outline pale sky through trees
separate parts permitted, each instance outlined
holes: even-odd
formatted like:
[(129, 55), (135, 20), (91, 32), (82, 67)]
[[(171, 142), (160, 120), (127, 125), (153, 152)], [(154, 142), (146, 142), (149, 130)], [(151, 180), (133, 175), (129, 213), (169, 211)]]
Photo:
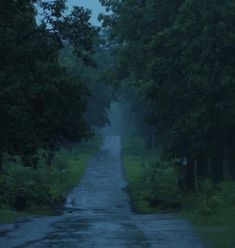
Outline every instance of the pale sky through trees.
[(100, 0), (68, 0), (68, 6), (71, 7), (76, 5), (78, 6), (82, 6), (91, 10), (92, 10), (92, 15), (91, 22), (92, 24), (97, 26), (100, 25), (100, 24), (97, 19), (98, 15), (102, 12), (103, 13), (105, 12), (105, 8), (102, 7), (99, 1)]

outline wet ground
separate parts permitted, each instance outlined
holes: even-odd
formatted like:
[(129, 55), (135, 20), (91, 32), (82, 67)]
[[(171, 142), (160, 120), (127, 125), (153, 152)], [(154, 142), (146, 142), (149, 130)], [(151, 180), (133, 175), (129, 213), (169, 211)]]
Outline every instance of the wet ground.
[(103, 145), (97, 155), (90, 161), (85, 175), (79, 186), (72, 191), (68, 196), (65, 206), (64, 214), (62, 216), (50, 217), (38, 217), (21, 219), (14, 224), (0, 226), (0, 248), (91, 248), (197, 248), (203, 247), (200, 241), (193, 231), (190, 224), (185, 221), (177, 219), (174, 215), (167, 214), (141, 215), (135, 214), (131, 212), (128, 195), (125, 191), (126, 184), (121, 165), (121, 145), (119, 137), (106, 137), (104, 141)]

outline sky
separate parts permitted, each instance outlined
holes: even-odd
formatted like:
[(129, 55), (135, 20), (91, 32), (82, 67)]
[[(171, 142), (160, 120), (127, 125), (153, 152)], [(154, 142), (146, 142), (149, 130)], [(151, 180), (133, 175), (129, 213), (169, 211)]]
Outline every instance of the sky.
[(100, 0), (68, 0), (67, 3), (69, 8), (75, 5), (80, 6), (82, 6), (91, 10), (92, 10), (92, 12), (91, 23), (96, 26), (100, 26), (100, 24), (97, 19), (98, 15), (101, 13), (105, 13), (105, 8), (102, 7), (99, 1)]

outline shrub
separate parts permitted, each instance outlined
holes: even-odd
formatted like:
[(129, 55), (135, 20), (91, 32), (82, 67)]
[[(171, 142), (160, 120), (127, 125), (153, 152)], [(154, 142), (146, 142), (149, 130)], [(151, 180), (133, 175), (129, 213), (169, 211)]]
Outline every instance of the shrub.
[(162, 163), (158, 162), (159, 163), (153, 163), (145, 168), (145, 172), (142, 178), (142, 183), (147, 190), (148, 188), (148, 192), (147, 198), (150, 203), (152, 207), (158, 207), (162, 209), (177, 209), (181, 208), (181, 193), (178, 187), (177, 182), (177, 177), (175, 168), (171, 165), (166, 165)]
[[(235, 208), (235, 182), (231, 182), (229, 181), (220, 183), (219, 185), (215, 185), (209, 180), (205, 180), (199, 184), (199, 188), (198, 192), (193, 195), (194, 199), (192, 209), (198, 213), (196, 214), (202, 216), (202, 218), (206, 217), (207, 218), (211, 216), (212, 221), (214, 219), (218, 222), (223, 222), (226, 217), (226, 212), (231, 210)], [(216, 214), (217, 218), (213, 218)]]
[(44, 205), (51, 205), (51, 198), (48, 192), (50, 188), (49, 181), (49, 174), (44, 170), (36, 170), (29, 168), (20, 167), (16, 167), (14, 170), (8, 171), (2, 176), (0, 184), (0, 194), (3, 204), (9, 206), (18, 210), (24, 210), (34, 208), (35, 206), (40, 207)]

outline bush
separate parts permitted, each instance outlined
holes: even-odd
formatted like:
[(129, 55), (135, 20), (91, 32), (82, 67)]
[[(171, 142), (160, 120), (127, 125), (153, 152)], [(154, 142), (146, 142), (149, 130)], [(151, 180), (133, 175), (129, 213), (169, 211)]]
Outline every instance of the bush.
[(197, 210), (200, 215), (205, 216), (214, 215), (214, 214), (222, 211), (223, 212), (227, 209), (234, 207), (235, 207), (235, 182), (223, 182), (216, 186), (210, 181), (208, 180), (204, 180), (206, 181), (201, 182), (199, 186), (199, 190), (194, 196), (195, 199), (193, 208)]
[(35, 169), (18, 165), (10, 168), (6, 169), (4, 174), (0, 178), (0, 199), (1, 205), (17, 210), (23, 211), (26, 210), (40, 210), (52, 207), (57, 203), (59, 203), (64, 200), (63, 192), (65, 183), (68, 179), (70, 174), (68, 168), (66, 170), (65, 162), (59, 160), (55, 160), (52, 168), (47, 168), (45, 165), (35, 170)]
[(177, 177), (175, 168), (171, 165), (166, 165), (163, 163), (157, 162), (159, 163), (153, 163), (146, 167), (144, 175), (142, 177), (142, 181), (143, 187), (147, 189), (148, 191), (147, 199), (150, 203), (152, 207), (158, 207), (162, 209), (181, 209), (181, 193), (178, 187), (177, 182)]
[(46, 213), (63, 202), (69, 190), (78, 184), (85, 170), (87, 163), (92, 155), (96, 152), (101, 142), (101, 138), (97, 138), (88, 142), (84, 142), (78, 145), (74, 144), (68, 149), (63, 148), (59, 151), (56, 154), (55, 160), (50, 168), (47, 167), (44, 159), (40, 160), (37, 169), (24, 167), (19, 163), (14, 162), (6, 165), (4, 169), (4, 173), (0, 176), (0, 210), (18, 210), (22, 211), (26, 210), (32, 212)]
[(17, 210), (22, 210), (31, 209), (36, 206), (39, 208), (44, 205), (51, 205), (51, 197), (49, 193), (50, 187), (49, 179), (50, 175), (44, 170), (36, 170), (29, 168), (20, 167), (16, 167), (14, 170), (6, 172), (1, 178), (0, 187), (0, 191), (1, 201), (4, 205), (9, 206)]
[(194, 194), (186, 196), (184, 204), (189, 206), (183, 213), (183, 215), (190, 219), (194, 224), (196, 228), (200, 234), (202, 236), (207, 247), (222, 248), (228, 248), (235, 247), (235, 240), (234, 236), (235, 230), (235, 182), (229, 181), (220, 183), (219, 185), (214, 185), (209, 179), (199, 183), (198, 191)]

